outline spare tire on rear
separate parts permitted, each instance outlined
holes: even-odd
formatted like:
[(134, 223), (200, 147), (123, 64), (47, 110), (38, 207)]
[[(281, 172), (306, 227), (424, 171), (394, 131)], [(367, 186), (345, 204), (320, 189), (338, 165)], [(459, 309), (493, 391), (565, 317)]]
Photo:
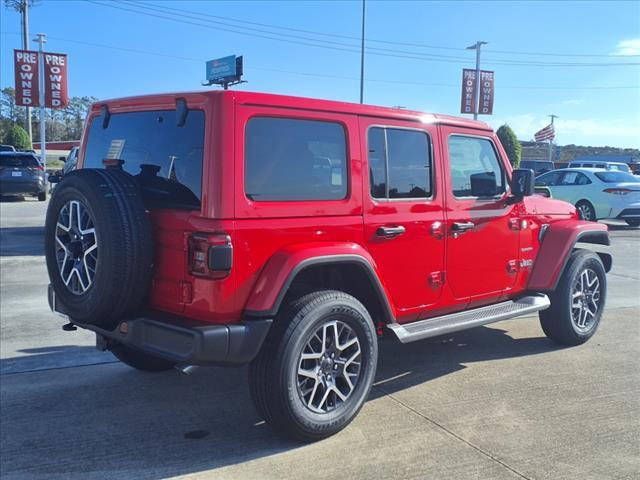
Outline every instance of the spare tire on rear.
[(64, 176), (54, 191), (48, 207), (45, 226), (45, 249), (47, 268), (51, 284), (56, 296), (56, 305), (76, 322), (108, 329), (114, 328), (120, 319), (136, 312), (145, 304), (151, 282), (153, 263), (153, 246), (150, 220), (144, 206), (140, 190), (134, 178), (123, 171), (111, 169), (81, 169)]

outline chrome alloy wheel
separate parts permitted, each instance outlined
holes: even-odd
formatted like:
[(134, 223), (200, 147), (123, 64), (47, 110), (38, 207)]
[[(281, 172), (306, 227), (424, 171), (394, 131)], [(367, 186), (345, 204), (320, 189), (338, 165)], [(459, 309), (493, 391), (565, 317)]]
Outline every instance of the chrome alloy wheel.
[(302, 350), (299, 360), (297, 376), (298, 392), (303, 404), (312, 411), (316, 413), (326, 413), (335, 409), (348, 399), (353, 392), (359, 380), (361, 369), (361, 359), (362, 355), (360, 343), (354, 330), (344, 322), (336, 320), (323, 323), (314, 333)]
[(576, 281), (572, 290), (571, 307), (572, 320), (575, 326), (579, 331), (584, 332), (590, 330), (596, 319), (596, 315), (600, 306), (601, 295), (600, 288), (600, 282), (595, 272), (591, 269), (587, 268), (582, 271)]
[(79, 295), (83, 294), (92, 286), (95, 276), (98, 259), (98, 241), (93, 219), (87, 209), (80, 201), (73, 200), (66, 203), (58, 215), (55, 234), (56, 246), (56, 258), (61, 277), (68, 290), (74, 294)]
[(590, 206), (585, 203), (581, 203), (577, 208), (579, 215), (581, 219), (586, 221), (590, 221), (594, 220), (592, 217), (592, 212)]

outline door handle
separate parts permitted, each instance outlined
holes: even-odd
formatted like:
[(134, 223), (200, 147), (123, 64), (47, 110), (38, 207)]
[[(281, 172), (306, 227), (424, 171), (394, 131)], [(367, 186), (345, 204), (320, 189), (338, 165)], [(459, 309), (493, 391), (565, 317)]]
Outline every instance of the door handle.
[(395, 238), (395, 237), (405, 233), (406, 230), (404, 226), (395, 226), (393, 227), (379, 227), (376, 231), (376, 235), (380, 237), (389, 238)]
[(452, 225), (452, 229), (454, 232), (461, 233), (465, 232), (474, 228), (475, 224), (472, 222), (454, 222)]

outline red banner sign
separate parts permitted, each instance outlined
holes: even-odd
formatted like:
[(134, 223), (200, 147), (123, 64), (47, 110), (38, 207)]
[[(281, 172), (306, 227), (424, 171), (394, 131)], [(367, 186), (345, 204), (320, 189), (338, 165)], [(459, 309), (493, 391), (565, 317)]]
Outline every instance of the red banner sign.
[(476, 74), (475, 70), (467, 69), (463, 69), (462, 87), (461, 108), (461, 113), (466, 114), (471, 114), (475, 113), (476, 99)]
[[(14, 50), (16, 105), (36, 107), (40, 106), (39, 97), (39, 57), (38, 51)], [(67, 79), (67, 55), (54, 53), (43, 52), (44, 58), (44, 80), (45, 106), (51, 108), (65, 108), (68, 104)]]
[(494, 94), (494, 71), (480, 71), (480, 93), (479, 114), (491, 115), (493, 110)]
[(21, 50), (14, 50), (15, 86), (16, 105), (23, 106), (39, 106), (39, 88), (38, 65), (38, 52)]
[(45, 106), (51, 108), (65, 108), (68, 104), (67, 79), (67, 54), (50, 53), (44, 52), (45, 62)]

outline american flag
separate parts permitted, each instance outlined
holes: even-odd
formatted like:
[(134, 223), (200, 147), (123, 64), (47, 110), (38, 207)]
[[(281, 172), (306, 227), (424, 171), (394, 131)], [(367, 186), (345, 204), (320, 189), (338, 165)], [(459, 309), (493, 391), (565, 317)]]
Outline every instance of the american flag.
[(545, 127), (539, 131), (534, 134), (535, 141), (540, 142), (548, 140), (553, 140), (555, 137), (554, 127), (553, 124), (550, 124)]

